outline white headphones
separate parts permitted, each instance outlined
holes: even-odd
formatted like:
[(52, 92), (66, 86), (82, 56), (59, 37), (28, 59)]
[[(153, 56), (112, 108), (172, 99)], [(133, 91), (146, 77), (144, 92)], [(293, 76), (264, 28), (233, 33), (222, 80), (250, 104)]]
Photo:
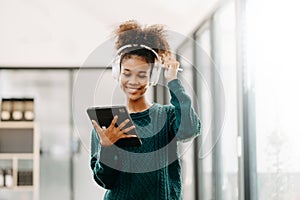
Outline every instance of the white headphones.
[(113, 78), (117, 80), (119, 79), (120, 71), (120, 64), (121, 54), (123, 50), (129, 48), (142, 49), (146, 49), (150, 51), (156, 56), (156, 60), (153, 66), (152, 72), (150, 77), (150, 81), (149, 85), (151, 86), (155, 86), (157, 83), (159, 79), (162, 66), (163, 66), (162, 61), (160, 57), (157, 53), (158, 52), (154, 51), (151, 47), (145, 45), (139, 44), (127, 44), (129, 45), (125, 45), (117, 50), (115, 58), (112, 63), (112, 72)]

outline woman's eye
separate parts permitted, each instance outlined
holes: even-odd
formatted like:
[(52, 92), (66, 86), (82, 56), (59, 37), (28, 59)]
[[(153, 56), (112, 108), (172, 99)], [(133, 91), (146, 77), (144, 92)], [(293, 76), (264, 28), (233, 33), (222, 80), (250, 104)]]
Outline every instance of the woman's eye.
[(122, 74), (126, 77), (129, 77), (131, 75), (128, 73), (124, 73)]
[(139, 75), (139, 78), (146, 78), (148, 76), (144, 75)]

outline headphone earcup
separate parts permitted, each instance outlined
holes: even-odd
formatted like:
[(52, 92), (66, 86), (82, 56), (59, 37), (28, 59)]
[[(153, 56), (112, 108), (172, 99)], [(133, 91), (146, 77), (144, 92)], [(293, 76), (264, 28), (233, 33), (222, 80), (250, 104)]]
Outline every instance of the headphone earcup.
[(112, 63), (112, 75), (114, 79), (118, 81), (120, 73), (120, 56), (117, 56)]
[(162, 67), (162, 64), (160, 63), (155, 63), (153, 67), (150, 79), (150, 81), (149, 85), (151, 86), (155, 86), (158, 82), (159, 80)]

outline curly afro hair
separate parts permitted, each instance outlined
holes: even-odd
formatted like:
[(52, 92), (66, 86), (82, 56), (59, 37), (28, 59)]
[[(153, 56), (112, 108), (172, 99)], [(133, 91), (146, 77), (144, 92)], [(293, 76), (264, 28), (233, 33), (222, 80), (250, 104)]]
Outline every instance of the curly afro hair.
[[(117, 49), (121, 48), (123, 46), (131, 44), (145, 45), (152, 48), (161, 58), (163, 62), (165, 57), (170, 55), (171, 54), (170, 47), (167, 40), (165, 30), (165, 26), (157, 24), (142, 27), (136, 20), (130, 20), (120, 24), (115, 30), (114, 33), (116, 38), (115, 47)], [(135, 53), (139, 51), (134, 51), (136, 52), (132, 54), (137, 54)]]

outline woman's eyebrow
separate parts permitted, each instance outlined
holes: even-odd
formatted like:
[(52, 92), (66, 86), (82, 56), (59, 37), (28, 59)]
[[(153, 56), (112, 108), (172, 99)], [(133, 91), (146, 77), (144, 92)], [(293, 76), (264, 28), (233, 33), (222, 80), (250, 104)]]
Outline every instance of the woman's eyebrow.
[[(139, 74), (144, 73), (146, 74), (148, 72), (145, 70), (139, 70), (138, 72)], [(129, 72), (133, 71), (131, 69), (127, 68), (123, 68), (123, 71)]]
[(147, 73), (147, 71), (139, 71), (139, 73)]

